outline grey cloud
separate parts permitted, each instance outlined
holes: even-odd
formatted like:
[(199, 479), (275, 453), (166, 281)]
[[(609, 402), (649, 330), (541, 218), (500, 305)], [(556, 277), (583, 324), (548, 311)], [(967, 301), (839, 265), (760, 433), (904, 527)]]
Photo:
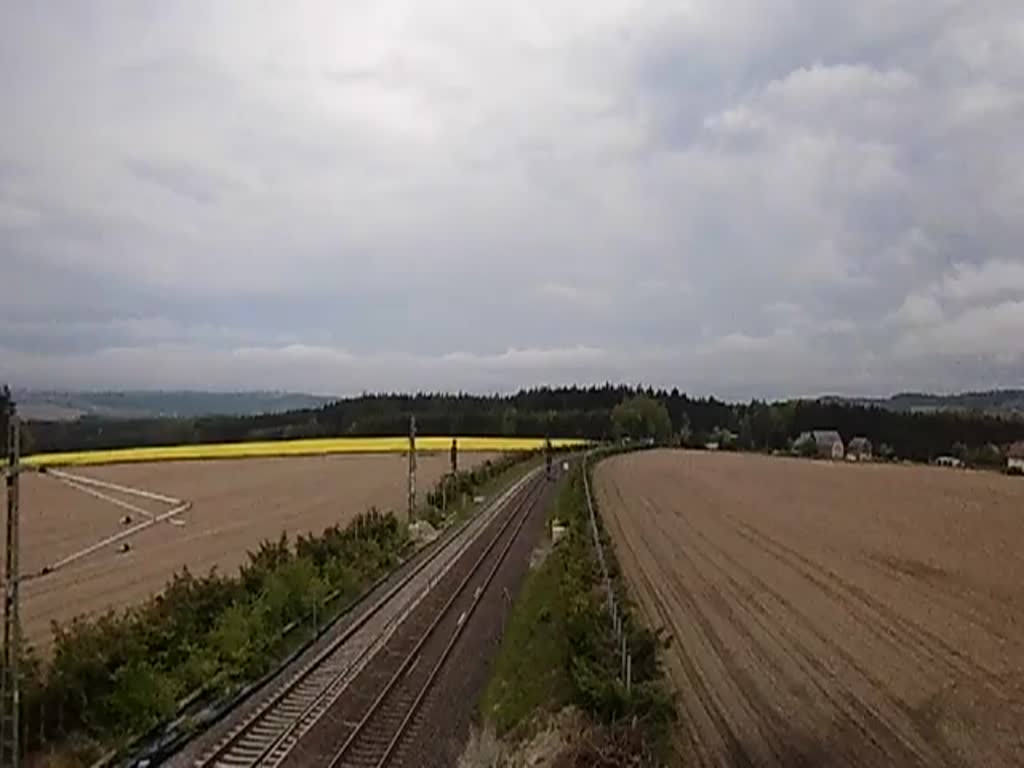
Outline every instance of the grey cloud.
[(125, 162), (128, 169), (142, 180), (158, 185), (173, 193), (190, 199), (199, 204), (208, 204), (216, 201), (224, 191), (225, 184), (212, 176), (190, 166), (142, 158), (130, 158)]
[(964, 301), (993, 298), (1006, 294), (1024, 296), (1024, 263), (996, 260), (986, 262), (978, 266), (960, 263), (955, 265), (953, 270), (942, 278), (940, 292), (953, 299)]
[(1017, 34), (1024, 10), (1015, 0), (866, 0), (700, 0), (692, 3), (560, 0), (535, 8), (494, 0), (471, 4), (444, 0), (425, 6), (302, 3), (276, 16), (250, 4), (137, 6), (115, 13), (98, 3), (79, 3), (72, 21), (40, 5), (13, 11), (0, 36), (0, 95), (16, 117), (0, 126), (0, 267), (10, 295), (0, 306), (0, 375), (16, 383), (87, 386), (267, 386), (325, 390), (434, 387), (499, 388), (542, 381), (628, 379), (740, 395), (1013, 385), (1024, 381), (1024, 365), (1012, 327), (1019, 318), (1024, 165), (1017, 147), (1024, 124), (1024, 42)]

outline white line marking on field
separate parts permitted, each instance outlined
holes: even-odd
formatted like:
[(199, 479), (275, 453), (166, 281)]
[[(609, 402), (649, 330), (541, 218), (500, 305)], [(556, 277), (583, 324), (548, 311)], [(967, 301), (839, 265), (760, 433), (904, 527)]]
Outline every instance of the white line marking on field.
[[(177, 526), (184, 526), (186, 522), (178, 516), (192, 508), (192, 502), (143, 489), (118, 484), (53, 468), (38, 471), (42, 476), (50, 476), (68, 487), (141, 516), (145, 521), (102, 539), (55, 562), (46, 565), (37, 572), (23, 575), (20, 581), (28, 581), (49, 575), (143, 531), (154, 525), (164, 522)], [(171, 507), (167, 512), (155, 513), (137, 505), (102, 492), (111, 491), (160, 503)]]

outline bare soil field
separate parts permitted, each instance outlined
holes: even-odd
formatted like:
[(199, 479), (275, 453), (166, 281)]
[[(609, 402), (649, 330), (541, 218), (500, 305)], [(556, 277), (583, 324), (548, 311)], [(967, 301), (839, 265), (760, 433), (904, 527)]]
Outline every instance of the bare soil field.
[(922, 467), (836, 464), (725, 453), (655, 451), (616, 457), (597, 466), (596, 493), (622, 568), (647, 619), (672, 634), (666, 662), (681, 703), (678, 745), (686, 766), (1022, 766), (1024, 758), (1024, 480), (994, 474)]
[[(26, 639), (42, 650), (51, 644), (50, 621), (66, 622), (76, 616), (135, 604), (161, 589), (176, 570), (186, 566), (196, 575), (205, 575), (212, 567), (231, 574), (264, 539), (277, 539), (282, 530), (293, 536), (345, 523), (371, 507), (405, 513), (407, 458), (401, 453), (312, 457), (132, 464), (74, 469), (73, 473), (192, 501), (193, 507), (181, 516), (184, 525), (158, 524), (130, 538), (131, 550), (121, 554), (116, 543), (62, 570), (26, 584), (22, 592), (22, 617)], [(55, 478), (26, 473), (21, 483), (21, 572), (32, 573), (126, 528), (120, 522), (125, 510), (61, 484)], [(420, 499), (448, 468), (448, 454), (420, 454), (417, 475)], [(115, 493), (111, 494), (156, 513), (167, 511), (170, 507)], [(467, 453), (460, 456), (460, 467), (468, 468), (498, 454)]]

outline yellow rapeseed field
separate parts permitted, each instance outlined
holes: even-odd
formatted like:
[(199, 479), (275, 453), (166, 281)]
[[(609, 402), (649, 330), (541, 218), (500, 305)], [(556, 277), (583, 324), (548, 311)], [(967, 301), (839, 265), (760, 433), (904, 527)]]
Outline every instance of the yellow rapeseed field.
[[(135, 448), (59, 453), (36, 454), (23, 459), (24, 464), (37, 467), (58, 466), (80, 466), (106, 464), (184, 460), (232, 459), (266, 457), (307, 456), (352, 453), (396, 453), (408, 450), (408, 437), (355, 437), (192, 445)], [(477, 437), (457, 437), (459, 450), (495, 452), (528, 451), (542, 448), (545, 441), (541, 438)], [(417, 437), (416, 443), (417, 451), (448, 451), (453, 438), (449, 436), (433, 437)], [(575, 439), (552, 439), (554, 448), (567, 448), (585, 445), (587, 441)]]

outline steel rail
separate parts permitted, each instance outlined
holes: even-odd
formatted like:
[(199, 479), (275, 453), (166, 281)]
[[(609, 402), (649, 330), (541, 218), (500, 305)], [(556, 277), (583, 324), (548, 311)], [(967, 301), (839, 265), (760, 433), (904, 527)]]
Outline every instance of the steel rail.
[[(292, 678), (251, 713), (242, 727), (206, 756), (194, 761), (197, 768), (217, 765), (237, 746), (262, 723), (269, 719), (283, 702), (336, 654), (398, 594), (431, 565), (447, 554), (450, 558), (443, 568), (450, 568), (478, 538), (505, 506), (513, 501), (525, 489), (538, 470), (532, 470), (497, 498), (491, 508), (466, 521), (451, 537), (391, 587), (356, 620), (335, 638)], [(283, 730), (272, 737), (246, 765), (257, 765), (264, 760), (300, 727), (306, 718), (325, 697), (335, 693), (335, 685), (364, 660), (367, 653), (376, 652), (376, 643), (371, 643), (353, 661), (331, 678), (302, 710)], [(386, 626), (384, 634), (392, 629), (392, 624), (405, 618), (408, 613), (398, 616)], [(458, 540), (475, 525), (479, 529), (466, 540)], [(420, 597), (413, 606), (419, 605)], [(432, 587), (432, 582), (424, 594)]]
[[(456, 629), (410, 708), (377, 764), (377, 768), (382, 768), (391, 758), (435, 682), (443, 666), (451, 654), (457, 642), (498, 571), (533, 511), (531, 504), (518, 523), (512, 535), (506, 543), (485, 581), (474, 595), (473, 601), (466, 612), (465, 619), (458, 623)], [(543, 495), (543, 490), (538, 497)]]
[(368, 726), (375, 718), (399, 681), (407, 674), (414, 663), (418, 663), (421, 650), (450, 612), (453, 605), (464, 593), (468, 585), (491, 555), (495, 547), (519, 515), (518, 523), (501, 552), (499, 560), (475, 595), (470, 608), (457, 625), (456, 631), (432, 669), (427, 681), (415, 697), (412, 708), (406, 712), (397, 732), (393, 735), (381, 756), (374, 764), (379, 768), (389, 759), (409, 723), (413, 712), (418, 708), (452, 649), (455, 641), (508, 552), (533, 509), (535, 503), (543, 494), (546, 483), (540, 482), (524, 494), (520, 504), (508, 517), (438, 612), (430, 624), (393, 674), (354, 729), (334, 755), (327, 767), (339, 768), (358, 739), (365, 734)]
[[(334, 684), (343, 681), (343, 675), (324, 688), (320, 695), (313, 699), (293, 721), (270, 743), (262, 749), (252, 764), (259, 765), (270, 756), (305, 723), (306, 719), (322, 705), (324, 699), (334, 693)], [(388, 623), (377, 642), (368, 645), (348, 667), (349, 670), (358, 667), (375, 654), (407, 616), (398, 615)], [(476, 537), (453, 555), (452, 564), (462, 557), (469, 545), (476, 541)], [(528, 484), (524, 484), (517, 492), (525, 487), (524, 496), (528, 493)], [(507, 521), (497, 535), (500, 536), (507, 526)], [(506, 503), (512, 503), (513, 494)], [(486, 528), (486, 523), (480, 533), (480, 536)], [(515, 516), (513, 512), (509, 519)], [(430, 585), (426, 591), (434, 586)]]

